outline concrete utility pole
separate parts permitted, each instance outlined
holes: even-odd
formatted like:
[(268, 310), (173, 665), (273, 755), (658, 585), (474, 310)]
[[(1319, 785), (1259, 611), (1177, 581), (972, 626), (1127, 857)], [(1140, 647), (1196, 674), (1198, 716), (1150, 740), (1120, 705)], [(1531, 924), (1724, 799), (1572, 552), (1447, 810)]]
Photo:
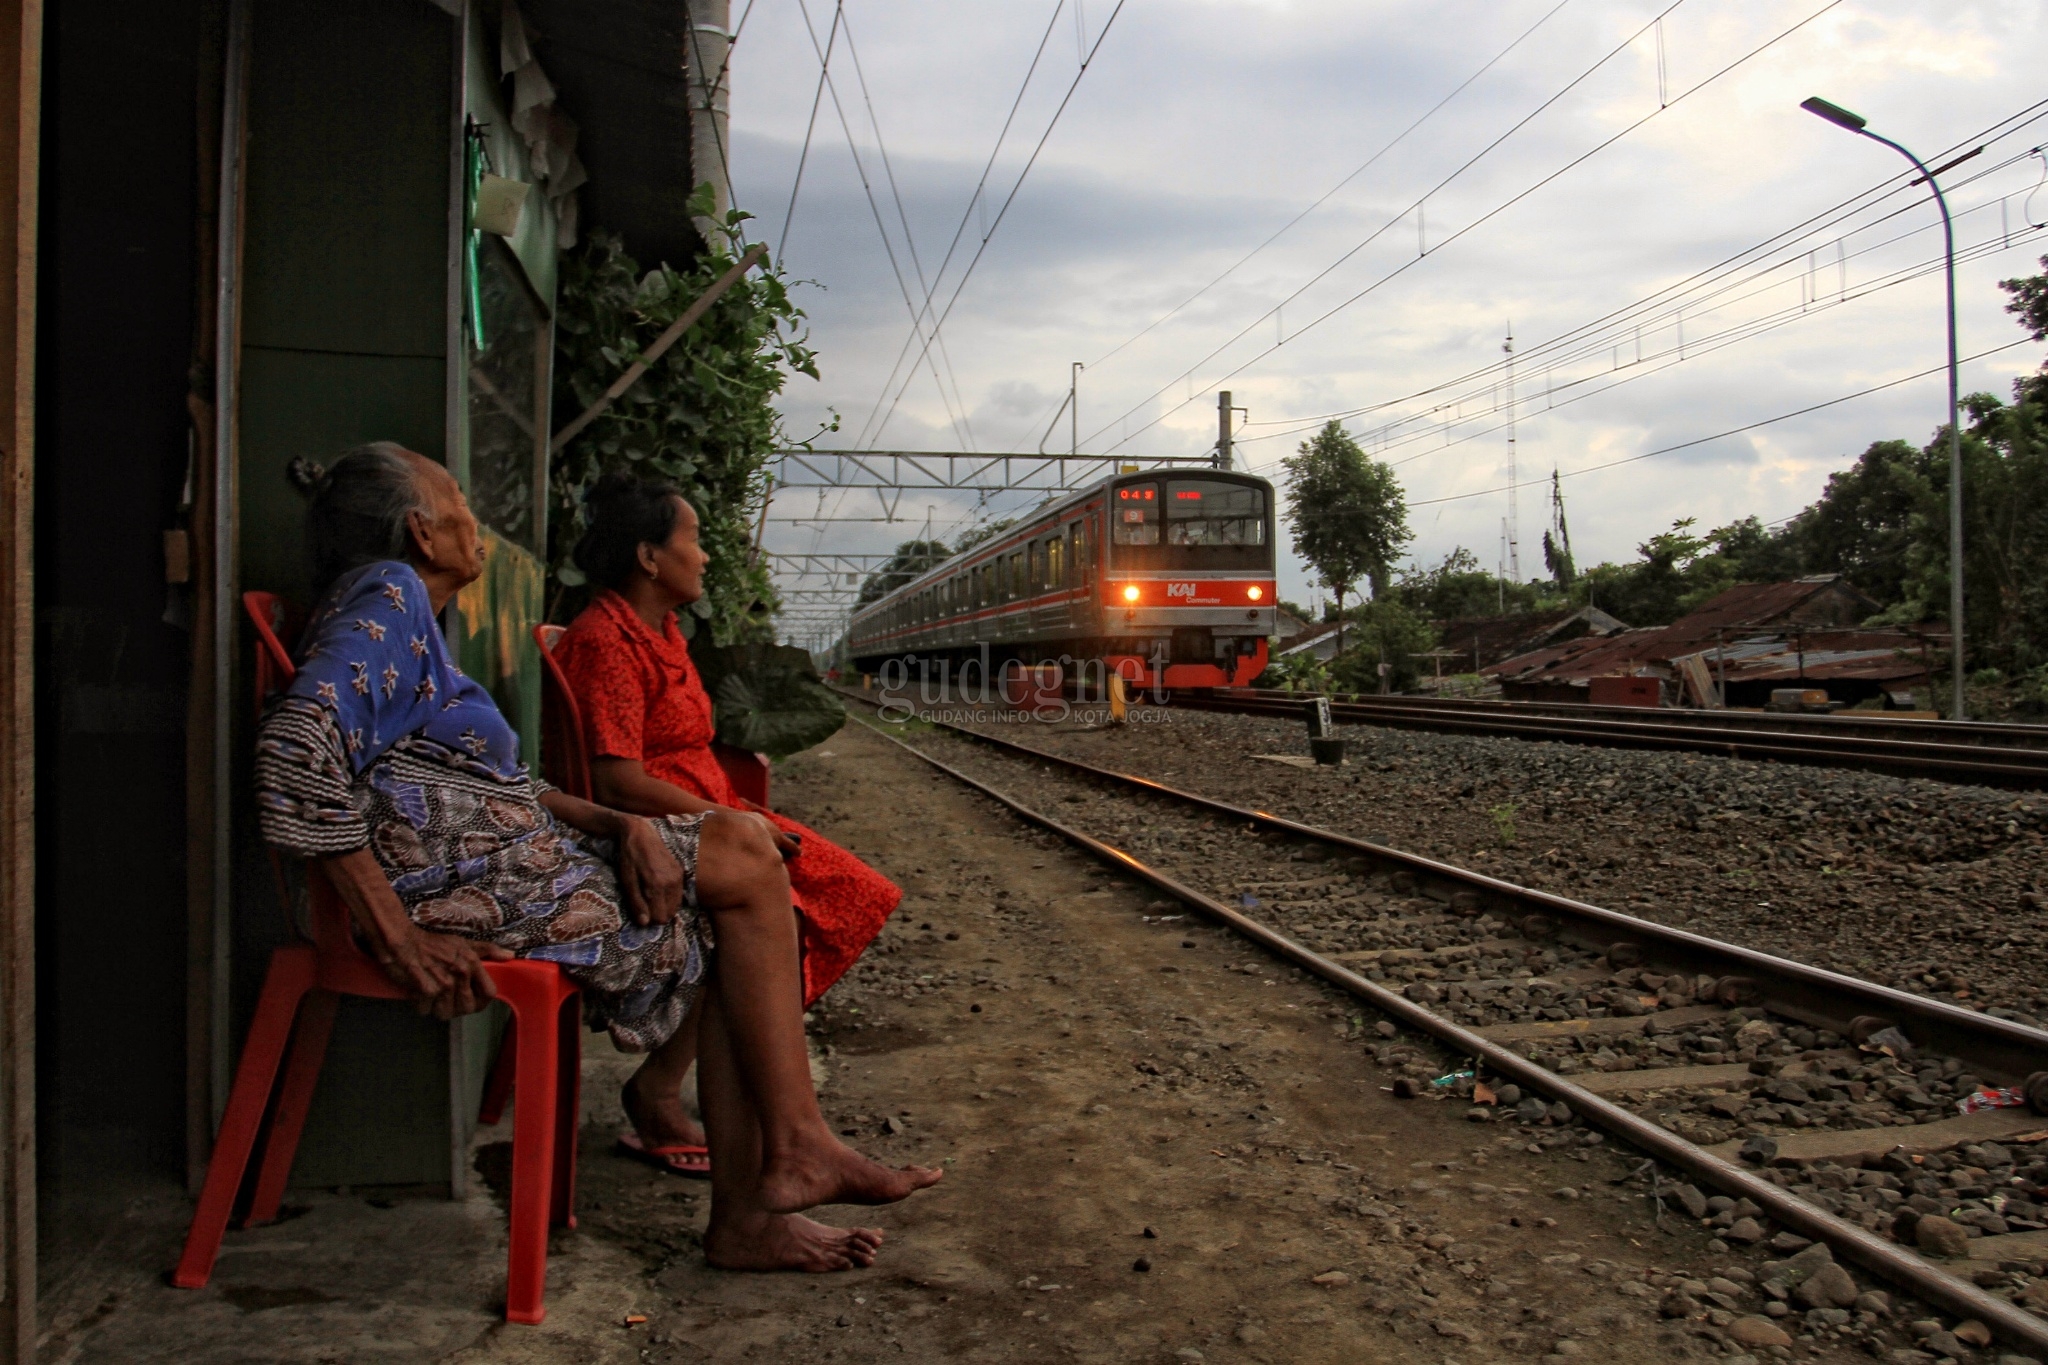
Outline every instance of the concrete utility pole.
[(1232, 419), (1231, 391), (1218, 391), (1218, 419), (1217, 468), (1230, 471), (1233, 466)]
[(1510, 322), (1503, 348), (1506, 358), (1507, 409), (1508, 415), (1507, 459), (1508, 511), (1506, 526), (1506, 575), (1511, 580), (1520, 583), (1518, 504), (1518, 454), (1515, 423), (1515, 388), (1513, 336)]
[[(732, 41), (729, 0), (686, 0), (689, 29), (684, 56), (690, 136), (691, 171), (695, 183), (689, 189), (708, 181), (713, 187), (716, 212), (720, 220), (731, 206), (729, 158), (729, 57)], [(696, 227), (707, 243), (716, 239), (714, 225), (700, 220)]]

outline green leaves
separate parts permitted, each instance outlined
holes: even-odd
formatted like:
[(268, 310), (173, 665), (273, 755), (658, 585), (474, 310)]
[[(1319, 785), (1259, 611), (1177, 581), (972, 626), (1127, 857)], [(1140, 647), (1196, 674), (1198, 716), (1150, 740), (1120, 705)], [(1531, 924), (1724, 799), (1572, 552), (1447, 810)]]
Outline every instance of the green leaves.
[(721, 647), (693, 646), (692, 655), (714, 700), (716, 736), (725, 743), (781, 759), (822, 742), (843, 727), (846, 713), (839, 697), (821, 682), (806, 651), (794, 647), (753, 644)]
[[(802, 321), (778, 269), (753, 270), (723, 295), (633, 387), (551, 461), (549, 560), (555, 585), (549, 616), (562, 620), (580, 606), (585, 585), (569, 558), (584, 529), (582, 496), (603, 472), (622, 468), (675, 483), (698, 510), (710, 563), (704, 602), (695, 610), (719, 642), (768, 637), (777, 600), (766, 570), (753, 553), (752, 532), (770, 492), (768, 469), (773, 451), (787, 444), (774, 403), (791, 373), (818, 374)], [(615, 236), (598, 232), (563, 260), (557, 311), (556, 414), (563, 421), (588, 407), (736, 258), (743, 248), (736, 234), (749, 215), (737, 209), (712, 222), (719, 243), (679, 269), (664, 262), (644, 271)], [(708, 184), (690, 198), (690, 212), (701, 222), (714, 218)]]
[(1339, 422), (1331, 421), (1284, 462), (1288, 478), (1287, 499), (1295, 549), (1341, 599), (1361, 577), (1369, 577), (1377, 588), (1384, 586), (1396, 557), (1413, 536), (1407, 525), (1405, 496), (1389, 465), (1370, 459)]

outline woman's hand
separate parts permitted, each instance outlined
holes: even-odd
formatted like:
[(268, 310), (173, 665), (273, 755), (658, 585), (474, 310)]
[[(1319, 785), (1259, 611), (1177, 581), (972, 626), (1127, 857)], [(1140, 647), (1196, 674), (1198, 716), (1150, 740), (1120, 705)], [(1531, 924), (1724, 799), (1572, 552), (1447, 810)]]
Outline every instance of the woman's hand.
[(498, 945), (425, 930), (409, 925), (409, 931), (379, 945), (379, 963), (391, 981), (410, 996), (421, 1014), (430, 1013), (444, 1021), (481, 1010), (497, 997), (494, 983), (484, 967), (485, 962), (513, 960), (514, 954)]
[(413, 923), (376, 858), (366, 848), (320, 860), (320, 866), (348, 908), (387, 978), (423, 1012), (445, 1020), (480, 1010), (496, 997), (495, 987), (484, 967), (485, 962), (511, 960), (516, 955), (494, 944), (423, 930)]
[(675, 919), (681, 910), (685, 884), (684, 869), (648, 820), (635, 816), (622, 816), (617, 836), (619, 884), (629, 910), (639, 925), (666, 924)]

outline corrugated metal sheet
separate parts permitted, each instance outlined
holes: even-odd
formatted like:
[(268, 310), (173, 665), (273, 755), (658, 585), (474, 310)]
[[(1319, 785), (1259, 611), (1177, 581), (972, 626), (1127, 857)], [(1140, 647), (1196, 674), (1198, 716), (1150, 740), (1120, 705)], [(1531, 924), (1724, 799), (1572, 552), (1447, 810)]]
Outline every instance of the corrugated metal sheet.
[(1880, 610), (1880, 605), (1839, 575), (1825, 575), (1777, 583), (1739, 584), (1723, 592), (1666, 627), (1674, 639), (1712, 640), (1730, 631), (1796, 626), (1848, 628)]
[[(1627, 628), (1624, 623), (1596, 607), (1480, 618), (1456, 619), (1435, 624), (1444, 649), (1458, 651), (1474, 669), (1542, 647), (1589, 635), (1605, 636)], [(1447, 664), (1465, 665), (1446, 659)]]

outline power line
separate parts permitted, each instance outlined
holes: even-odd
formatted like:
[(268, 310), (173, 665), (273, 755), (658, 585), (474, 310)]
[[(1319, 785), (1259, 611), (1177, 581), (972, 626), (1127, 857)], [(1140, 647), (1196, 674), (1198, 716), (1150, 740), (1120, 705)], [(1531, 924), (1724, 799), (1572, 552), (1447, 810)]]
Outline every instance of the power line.
[[(876, 113), (849, 21), (845, 28), (848, 52), (854, 64), (857, 80), (911, 261), (928, 306), (930, 291), (914, 242), (914, 238)], [(978, 449), (967, 413), (967, 407), (943, 341), (938, 339), (935, 331), (934, 338), (938, 341), (939, 361), (952, 385), (952, 403), (961, 413), (958, 421), (968, 450)]]
[[(1065, 5), (1065, 0), (1056, 0), (1055, 8), (1040, 39), (979, 178), (936, 273), (935, 280), (943, 278), (978, 203), (982, 202), (988, 180)], [(894, 383), (912, 343), (920, 334), (914, 325), (912, 334), (907, 337), (877, 398), (854, 443), (859, 446), (866, 440), (866, 433), (881, 405), (881, 394), (885, 394)], [(920, 319), (929, 315), (932, 293), (928, 292), (918, 315)]]
[(1162, 315), (1090, 363), (1089, 369), (1095, 369), (1194, 303), (1284, 235), (1376, 163), (1517, 48), (1572, 1), (1560, 0), (1557, 4), (1356, 168), (1221, 273)]
[[(912, 321), (912, 327), (922, 333), (918, 320), (918, 307), (905, 280), (856, 140), (825, 62), (825, 53), (818, 43), (806, 0), (797, 1), (815, 52), (820, 60), (825, 88), (831, 96), (836, 115), (840, 121), (856, 171), (885, 249), (885, 253)], [(931, 364), (930, 371), (957, 435), (964, 441), (965, 436), (935, 365)], [(920, 355), (918, 363), (926, 363), (929, 355), (929, 341)], [(842, 16), (841, 28), (847, 27)]]
[[(1946, 362), (1924, 370), (1791, 411), (1676, 444), (1562, 473), (1555, 477), (1576, 477), (1679, 451), (1744, 432), (1772, 425), (1946, 371)], [(1509, 485), (1494, 488), (1407, 502), (1408, 507), (1428, 506), (1505, 493)], [(1965, 357), (1958, 363), (1969, 363), (2025, 345), (2034, 344), (2033, 338), (2027, 337)], [(1512, 487), (1536, 486), (1550, 481), (1546, 478), (1519, 482)]]
[[(1560, 399), (1556, 395), (1610, 376), (1613, 370), (1569, 380), (1559, 387), (1546, 378), (1559, 366), (1608, 349), (1607, 341), (1600, 338), (1545, 366), (1544, 411), (1575, 403), (1703, 356), (1942, 270), (1945, 257), (1937, 255), (1878, 277), (1854, 290), (1843, 289), (1835, 298), (1805, 302), (1733, 324), (1723, 330), (1682, 338), (1623, 367), (1620, 376), (1587, 392)], [(1394, 420), (1359, 436), (1379, 454), (1444, 435), (1445, 445), (1392, 463), (1402, 465), (1501, 430), (1505, 422), (1450, 441), (1448, 431), (1465, 419), (1453, 417), (1443, 424), (1396, 437), (1402, 427), (1427, 422), (1447, 407), (1455, 411), (1468, 401), (1482, 401), (1482, 389), (1467, 389), (1467, 396), (1448, 400), (1429, 412)], [(1958, 263), (1966, 263), (2030, 244), (2043, 234), (2030, 226), (2016, 233), (2000, 232), (1957, 253)], [(1241, 445), (1293, 436), (1357, 412), (1294, 420), (1287, 429), (1239, 439)], [(1857, 255), (1918, 235), (1929, 228), (1895, 236)], [(1733, 302), (1783, 286), (1778, 280), (1760, 286)], [(1758, 277), (1776, 272), (1792, 262), (1779, 262), (1756, 272)], [(1968, 212), (1988, 211), (1988, 202)], [(1501, 411), (1497, 400), (1488, 413)]]
[(843, 0), (837, 0), (827, 42), (820, 58), (820, 73), (792, 187), (789, 202), (775, 254), (780, 263), (793, 221), (797, 199), (814, 133), (817, 116), (823, 100), (830, 62), (843, 16)]
[[(1717, 287), (1721, 293), (1789, 264), (1792, 259), (1755, 266), (1748, 278), (1726, 282), (1761, 254), (1788, 242), (1803, 242), (1913, 187), (1902, 182), (1907, 173), (1902, 171), (1809, 217), (1649, 295), (1573, 327), (1523, 352), (1524, 361), (1574, 344), (1585, 350), (1608, 343), (1587, 341), (1604, 327), (1610, 335), (1621, 328), (1651, 326), (1653, 310), (1662, 310), (1657, 316), (1677, 316), (1717, 296), (1699, 291)], [(1344, 420), (1431, 396), (1461, 384), (1475, 383), (1500, 370), (1499, 362), (1492, 362), (1403, 396), (1345, 410), (1248, 425), (1297, 425), (1302, 430), (1329, 420)], [(2048, 116), (2048, 100), (2042, 100), (1954, 143), (1950, 151), (1976, 141), (1997, 142)], [(1876, 227), (1922, 205), (1917, 198), (1865, 224), (1840, 233), (1836, 240)], [(2031, 155), (2023, 153), (1986, 167), (1958, 183), (1957, 188), (1975, 183)], [(1248, 443), (1290, 433), (1242, 438)]]
[[(1123, 8), (1127, 0), (1118, 0), (1087, 54), (1021, 171), (987, 229), (949, 298), (947, 305), (933, 324), (932, 334), (935, 338), (967, 285), (994, 235), (1026, 179)], [(878, 440), (909, 386), (907, 378), (869, 439)], [(921, 353), (928, 351), (932, 343), (929, 339), (924, 342)]]
[[(1284, 337), (1224, 374), (1217, 382), (1232, 378), (1279, 349), (1292, 340), (1314, 329), (1338, 313), (1347, 309), (1427, 258), (1433, 250), (1438, 251), (1474, 231), (1502, 213), (1561, 177), (1664, 113), (1803, 28), (1840, 4), (1843, 0), (1828, 0), (1822, 7), (1674, 97), (1670, 101), (1631, 123), (1565, 164), (1441, 240), (1431, 249), (1427, 249), (1317, 316), (1295, 331), (1291, 337)], [(1291, 301), (1397, 223), (1404, 220), (1410, 212), (1419, 212), (1428, 199), (1477, 160), (1476, 156), (1415, 201), (1405, 210), (1349, 251), (1344, 256), (1302, 286), (1262, 317), (1255, 320), (1173, 380), (1156, 390), (1143, 401), (1129, 409), (1118, 421), (1127, 419), (1178, 385), (1192, 377), (1196, 369), (1213, 359), (1286, 303)], [(1129, 432), (1107, 448), (1114, 449), (1161, 422), (1194, 400), (1188, 399), (1175, 404), (1134, 431)], [(1091, 442), (1117, 423), (1111, 422), (1085, 438)], [(1477, 155), (1482, 156), (1515, 130), (1511, 129)], [(1574, 81), (1575, 85), (1597, 70), (1597, 64)], [(1631, 42), (1652, 26), (1647, 25), (1630, 38)], [(1542, 107), (1547, 107), (1565, 92), (1561, 92)], [(1608, 61), (1615, 54), (1611, 53), (1601, 61)]]

